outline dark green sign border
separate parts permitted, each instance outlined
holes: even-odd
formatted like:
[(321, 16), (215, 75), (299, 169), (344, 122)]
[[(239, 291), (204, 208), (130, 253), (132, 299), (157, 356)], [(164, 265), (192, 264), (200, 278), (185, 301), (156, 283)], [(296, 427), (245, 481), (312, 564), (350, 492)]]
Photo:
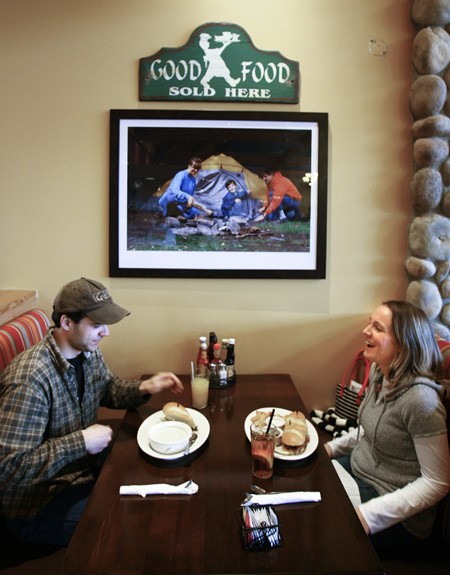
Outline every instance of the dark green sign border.
[(299, 63), (285, 58), (278, 51), (264, 51), (256, 48), (247, 32), (238, 25), (230, 23), (209, 23), (196, 28), (185, 45), (178, 48), (161, 48), (156, 54), (140, 59), (139, 70), (139, 100), (144, 101), (201, 101), (281, 103), (295, 104), (299, 102), (299, 88), (300, 82)]

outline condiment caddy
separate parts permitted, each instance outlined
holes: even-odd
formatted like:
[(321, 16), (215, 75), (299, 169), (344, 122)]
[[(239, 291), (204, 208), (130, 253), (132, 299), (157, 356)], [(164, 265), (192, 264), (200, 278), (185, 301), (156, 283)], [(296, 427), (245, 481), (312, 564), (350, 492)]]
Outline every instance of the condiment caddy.
[(209, 343), (208, 345), (206, 336), (199, 336), (199, 347), (197, 357), (197, 365), (198, 369), (208, 369), (210, 373), (209, 387), (213, 389), (217, 388), (221, 389), (233, 386), (236, 382), (235, 359), (235, 338), (223, 339), (219, 344), (216, 332), (210, 332), (209, 337)]

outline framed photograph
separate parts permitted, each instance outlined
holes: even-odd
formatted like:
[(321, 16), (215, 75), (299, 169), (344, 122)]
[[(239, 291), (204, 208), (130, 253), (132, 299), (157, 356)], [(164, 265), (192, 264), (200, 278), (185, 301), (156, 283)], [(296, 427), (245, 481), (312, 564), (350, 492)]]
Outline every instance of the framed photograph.
[(110, 277), (158, 277), (323, 279), (326, 272), (328, 130), (327, 113), (264, 112), (162, 111), (156, 110), (110, 110)]

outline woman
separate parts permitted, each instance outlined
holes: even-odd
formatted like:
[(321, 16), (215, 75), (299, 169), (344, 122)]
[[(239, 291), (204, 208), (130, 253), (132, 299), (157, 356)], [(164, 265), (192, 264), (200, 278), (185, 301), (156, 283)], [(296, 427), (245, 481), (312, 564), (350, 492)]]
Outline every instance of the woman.
[(363, 332), (366, 338), (364, 356), (372, 362), (369, 390), (359, 410), (359, 428), (326, 444), (325, 448), (330, 457), (339, 457), (338, 461), (351, 473), (358, 485), (362, 503), (356, 510), (361, 523), (378, 551), (393, 549), (399, 551), (413, 547), (431, 535), (437, 504), (448, 492), (450, 479), (450, 460), (447, 434), (445, 409), (441, 400), (446, 390), (437, 379), (443, 364), (431, 324), (422, 310), (408, 303), (399, 301), (387, 301), (376, 309)]

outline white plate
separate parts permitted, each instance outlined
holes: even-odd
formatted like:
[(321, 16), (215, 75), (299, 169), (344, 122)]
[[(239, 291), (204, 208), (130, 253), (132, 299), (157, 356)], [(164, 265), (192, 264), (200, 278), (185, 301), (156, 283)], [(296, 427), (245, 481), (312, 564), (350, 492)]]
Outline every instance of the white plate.
[[(148, 436), (148, 432), (151, 427), (156, 424), (166, 420), (163, 411), (160, 410), (147, 418), (143, 421), (138, 430), (137, 437), (137, 441), (139, 446), (146, 454), (158, 459), (167, 460), (174, 460), (183, 457), (183, 453), (167, 454), (162, 454), (153, 450), (149, 444)], [(191, 453), (197, 450), (204, 444), (208, 437), (210, 432), (210, 426), (208, 421), (204, 415), (194, 409), (186, 408), (197, 426), (197, 438), (191, 446), (189, 452)]]
[[(317, 432), (313, 425), (307, 420), (306, 420), (309, 437), (310, 438), (307, 446), (304, 452), (298, 455), (287, 453), (280, 445), (275, 448), (274, 458), (282, 460), (291, 461), (299, 460), (308, 457), (318, 448), (319, 440)], [(274, 408), (275, 410), (275, 415), (285, 416), (292, 412), (292, 410), (274, 407), (265, 407), (253, 411), (248, 415), (244, 423), (244, 427), (247, 438), (250, 442), (251, 437), (250, 435), (251, 419), (256, 415), (256, 411), (262, 411), (270, 414)]]

